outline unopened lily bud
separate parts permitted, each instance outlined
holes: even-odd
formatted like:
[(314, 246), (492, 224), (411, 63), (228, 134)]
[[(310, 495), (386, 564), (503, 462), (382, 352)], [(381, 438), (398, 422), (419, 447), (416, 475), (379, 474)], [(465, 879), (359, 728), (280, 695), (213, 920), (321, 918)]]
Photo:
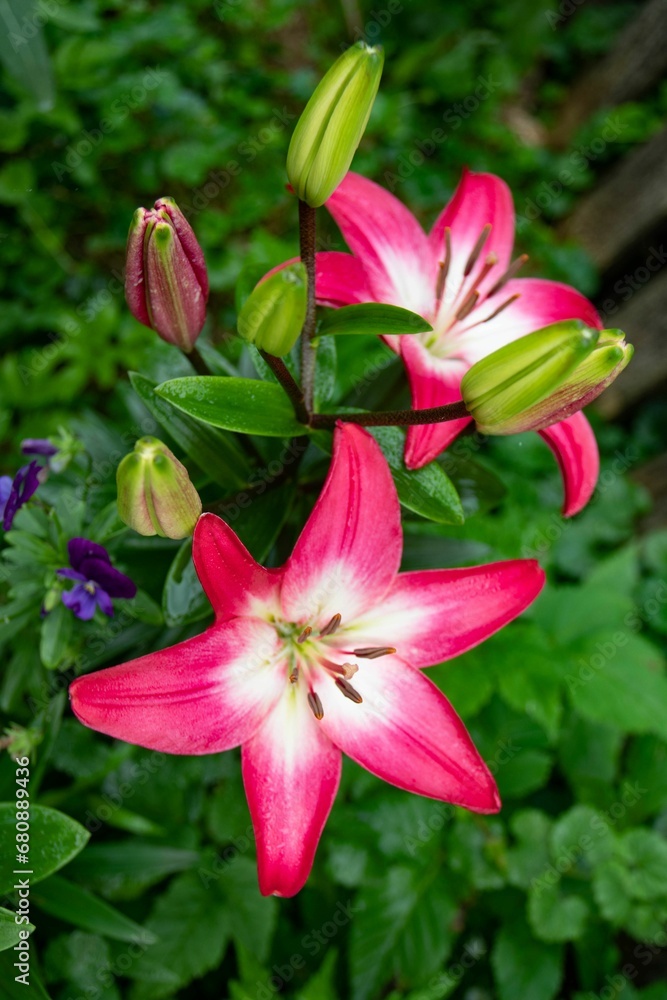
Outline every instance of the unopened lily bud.
[(620, 373), (630, 360), (634, 349), (625, 343), (623, 332), (588, 327), (583, 322), (573, 320), (560, 322), (520, 338), (477, 362), (464, 376), (461, 386), (463, 400), (482, 432), (491, 435), (502, 435), (542, 429), (568, 417), (595, 399)]
[(157, 200), (152, 210), (140, 208), (135, 212), (128, 235), (125, 290), (127, 302), (132, 313), (140, 322), (153, 329), (165, 340), (186, 352), (191, 351), (204, 324), (209, 287), (204, 255), (191, 227), (173, 199), (165, 197)]
[(380, 47), (371, 47), (360, 41), (346, 50), (328, 71), (315, 90), (297, 124), (290, 143), (287, 159), (287, 172), (290, 183), (298, 197), (313, 207), (320, 207), (339, 185), (347, 172), (367, 124), (378, 89), (384, 61), (384, 53)]
[(295, 263), (276, 272), (256, 286), (238, 314), (238, 331), (243, 339), (270, 354), (279, 357), (286, 355), (296, 342), (305, 321), (307, 306), (307, 273), (303, 263)]
[(186, 468), (160, 440), (152, 437), (143, 437), (136, 442), (134, 451), (123, 458), (117, 469), (118, 511), (122, 520), (140, 534), (148, 536), (155, 535), (177, 539), (191, 535), (202, 510), (201, 499), (191, 482)]

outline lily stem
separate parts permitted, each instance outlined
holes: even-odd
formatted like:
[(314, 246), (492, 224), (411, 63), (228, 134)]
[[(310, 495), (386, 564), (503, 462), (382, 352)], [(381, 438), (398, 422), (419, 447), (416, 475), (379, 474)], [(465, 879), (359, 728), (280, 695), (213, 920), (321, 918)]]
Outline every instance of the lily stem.
[(299, 210), (300, 256), (307, 272), (307, 311), (301, 334), (301, 380), (306, 411), (310, 413), (313, 409), (316, 350), (312, 342), (315, 333), (316, 317), (315, 276), (316, 222), (316, 210), (300, 199)]
[(260, 354), (271, 369), (290, 400), (294, 409), (295, 417), (302, 423), (306, 425), (309, 421), (309, 414), (304, 401), (304, 394), (282, 359), (260, 349)]
[(198, 375), (202, 375), (209, 376), (213, 374), (202, 356), (196, 347), (193, 346), (190, 352), (186, 353), (186, 356), (191, 363)]
[(338, 414), (312, 414), (310, 418), (310, 427), (314, 429), (333, 429), (338, 421), (355, 423), (361, 426), (403, 426), (420, 425), (440, 423), (471, 416), (462, 400), (454, 403), (440, 406), (420, 409)]

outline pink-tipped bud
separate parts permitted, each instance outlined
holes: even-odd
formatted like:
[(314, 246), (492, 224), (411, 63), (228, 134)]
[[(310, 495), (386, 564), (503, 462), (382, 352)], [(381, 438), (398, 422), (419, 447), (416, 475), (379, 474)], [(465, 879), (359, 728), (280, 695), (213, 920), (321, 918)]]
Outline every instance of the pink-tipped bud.
[(173, 199), (165, 197), (157, 200), (152, 210), (140, 208), (135, 212), (128, 235), (125, 290), (127, 303), (135, 318), (158, 333), (164, 340), (177, 346), (186, 353), (191, 351), (204, 324), (209, 287), (204, 256), (191, 227)]

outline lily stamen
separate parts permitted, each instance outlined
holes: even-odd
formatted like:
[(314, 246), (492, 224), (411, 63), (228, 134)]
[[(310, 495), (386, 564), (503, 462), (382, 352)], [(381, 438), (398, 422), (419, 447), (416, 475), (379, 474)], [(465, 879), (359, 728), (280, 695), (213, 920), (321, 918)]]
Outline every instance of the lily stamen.
[(311, 635), (312, 631), (312, 626), (306, 626), (297, 639), (297, 643), (302, 643)]
[(397, 650), (395, 647), (364, 647), (353, 650), (354, 655), (362, 658), (375, 659), (386, 655), (395, 654)]
[(294, 684), (298, 682), (299, 671), (298, 664), (292, 670), (289, 676), (290, 683)]
[(329, 673), (335, 676), (339, 676), (349, 680), (359, 669), (356, 664), (350, 663), (337, 664), (327, 660), (321, 660), (322, 664)]
[(337, 687), (346, 697), (354, 702), (354, 703), (359, 704), (363, 702), (363, 698), (349, 682), (341, 678), (337, 678), (335, 681)]
[(327, 636), (334, 633), (340, 625), (341, 621), (341, 614), (337, 612), (331, 619), (328, 623), (320, 632), (320, 637)]
[(477, 241), (470, 254), (464, 268), (464, 277), (469, 276), (479, 257), (485, 243), (492, 230), (492, 225), (487, 222), (484, 226)]
[(512, 262), (508, 268), (491, 289), (488, 293), (488, 298), (497, 293), (508, 281), (514, 277), (529, 258), (527, 254), (522, 254)]
[(504, 302), (489, 316), (485, 318), (482, 322), (488, 322), (495, 317), (515, 301), (520, 298), (520, 293), (516, 293), (511, 296)]
[(444, 231), (445, 243), (445, 255), (444, 260), (439, 263), (439, 268), (436, 286), (436, 306), (439, 306), (443, 296), (451, 260), (451, 229), (447, 226)]
[(457, 311), (455, 315), (456, 320), (460, 321), (469, 315), (475, 307), (479, 299), (480, 295), (479, 290), (475, 289), (470, 291)]
[(321, 701), (318, 695), (313, 691), (309, 692), (307, 697), (308, 703), (315, 717), (318, 721), (322, 719), (324, 714)]

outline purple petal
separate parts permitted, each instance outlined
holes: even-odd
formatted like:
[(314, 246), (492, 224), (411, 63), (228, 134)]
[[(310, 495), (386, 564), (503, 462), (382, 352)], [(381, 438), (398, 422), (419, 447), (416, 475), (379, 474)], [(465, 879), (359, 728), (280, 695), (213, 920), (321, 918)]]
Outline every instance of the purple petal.
[(15, 516), (20, 507), (28, 501), (36, 491), (40, 484), (38, 476), (40, 467), (36, 461), (32, 461), (27, 465), (20, 468), (14, 477), (9, 495), (4, 506), (3, 517), (3, 527), (5, 531), (10, 531)]
[(37, 455), (49, 457), (57, 454), (59, 449), (55, 446), (47, 439), (24, 439), (21, 443), (21, 451), (27, 455)]
[(131, 579), (106, 562), (93, 558), (85, 558), (80, 565), (81, 571), (85, 574), (87, 579), (92, 580), (103, 588), (111, 597), (126, 598), (133, 598), (136, 593), (136, 586)]
[(97, 604), (106, 616), (112, 617), (114, 613), (113, 607), (111, 599), (105, 590), (100, 587), (96, 589), (96, 595)]
[(62, 597), (63, 604), (71, 610), (80, 619), (86, 621), (93, 618), (97, 604), (96, 594), (87, 590), (85, 584), (77, 584), (71, 591), (63, 592)]
[(85, 572), (82, 568), (81, 564), (83, 560), (91, 557), (104, 562), (110, 565), (110, 558), (105, 548), (98, 544), (82, 537), (75, 537), (68, 542), (68, 552), (71, 565), (76, 569)]
[(11, 492), (13, 480), (11, 476), (0, 476), (0, 517), (4, 516), (4, 512), (7, 501)]
[(66, 568), (61, 568), (56, 571), (58, 576), (77, 581), (86, 582), (88, 578), (82, 573), (72, 569)]

